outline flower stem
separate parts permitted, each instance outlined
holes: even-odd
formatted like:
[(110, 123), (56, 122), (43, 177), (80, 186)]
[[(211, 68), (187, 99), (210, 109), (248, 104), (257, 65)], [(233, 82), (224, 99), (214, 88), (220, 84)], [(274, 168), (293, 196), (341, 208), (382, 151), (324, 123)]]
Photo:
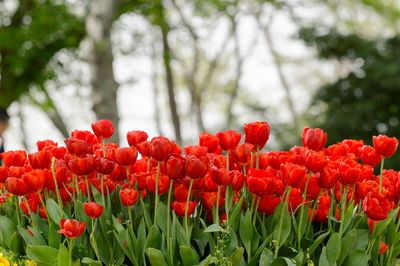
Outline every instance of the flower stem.
[(85, 180), (87, 188), (87, 191), (89, 202), (91, 202), (90, 189), (88, 179), (86, 175), (85, 176)]
[(94, 249), (97, 260), (100, 261), (100, 260), (98, 252), (97, 247), (94, 236), (94, 233), (95, 225), (93, 217), (91, 220), (92, 220), (92, 231), (91, 236), (90, 236), (93, 242), (92, 245)]
[(62, 220), (63, 216), (62, 206), (60, 193), (58, 188), (58, 184), (56, 178), (54, 167), (55, 161), (55, 157), (52, 157), (51, 165), (51, 169), (54, 181), (54, 183), (56, 191), (57, 198), (60, 211), (61, 218)]
[(253, 221), (253, 225), (255, 225), (256, 219), (258, 212), (258, 208), (260, 201), (260, 197), (257, 196), (256, 203), (257, 201), (256, 206), (254, 213)]
[(256, 167), (258, 170), (259, 166), (259, 155), (260, 151), (259, 153), (260, 147), (261, 146), (257, 146), (257, 151), (256, 155), (257, 153), (256, 158)]
[(301, 236), (302, 238), (301, 230), (303, 219), (305, 206), (304, 206), (306, 199), (307, 195), (307, 191), (309, 180), (311, 176), (311, 172), (310, 172), (307, 178), (304, 192), (303, 197), (302, 206), (301, 204), (300, 218), (298, 230), (298, 248), (300, 251), (301, 245)]
[(276, 245), (274, 257), (276, 259), (278, 255), (281, 233), (282, 229), (283, 219), (284, 212), (286, 208), (289, 198), (291, 189), (290, 185), (287, 189), (288, 189), (286, 197), (283, 205), (282, 208), (280, 216), (279, 227), (278, 232), (278, 236), (276, 240)]
[(314, 203), (310, 218), (308, 222), (306, 231), (306, 237), (309, 233), (310, 227), (311, 227), (312, 221), (316, 208), (318, 204), (319, 199), (322, 193), (322, 189), (321, 188), (317, 198)]
[(154, 219), (154, 223), (152, 224), (156, 225), (157, 223), (158, 204), (159, 199), (158, 196), (158, 188), (159, 176), (160, 166), (160, 162), (158, 162), (157, 167), (156, 180), (155, 197), (155, 206)]
[(190, 196), (194, 179), (191, 179), (189, 187), (189, 189), (187, 197), (185, 213), (185, 226), (186, 232), (187, 244), (189, 248), (190, 246), (190, 241), (188, 225), (188, 218), (187, 220), (189, 204)]
[(216, 210), (214, 216), (214, 220), (217, 225), (219, 225), (219, 212), (218, 214), (219, 206), (220, 192), (221, 188), (222, 187), (218, 186), (217, 199), (216, 205), (215, 208)]
[(380, 179), (379, 188), (379, 192), (383, 191), (382, 190), (382, 182), (383, 178), (382, 174), (383, 174), (384, 158), (382, 157), (381, 163), (380, 174)]
[(74, 239), (70, 239), (69, 244), (69, 266), (72, 266), (73, 263), (72, 258), (73, 240)]
[(167, 210), (167, 248), (170, 253), (170, 257), (172, 261), (172, 245), (170, 235), (170, 211), (171, 199), (171, 195), (172, 193), (174, 180), (172, 179), (170, 183), (169, 191), (168, 193)]

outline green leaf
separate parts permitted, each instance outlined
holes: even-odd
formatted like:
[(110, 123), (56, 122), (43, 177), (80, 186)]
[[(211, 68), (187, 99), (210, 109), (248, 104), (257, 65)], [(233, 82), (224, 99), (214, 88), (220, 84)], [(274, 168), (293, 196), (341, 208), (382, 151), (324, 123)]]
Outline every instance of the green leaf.
[(5, 247), (10, 248), (10, 245), (11, 239), (15, 230), (16, 230), (16, 227), (12, 220), (5, 216), (0, 216), (0, 238), (1, 242)]
[(146, 248), (145, 252), (149, 260), (151, 265), (156, 266), (168, 266), (168, 265), (165, 260), (163, 253), (159, 250), (152, 248)]
[[(58, 225), (60, 224), (61, 217), (60, 208), (59, 210), (59, 206), (53, 199), (49, 199), (46, 201), (47, 209), (48, 213), (51, 219)], [(64, 214), (64, 220), (66, 216)]]
[(20, 254), (23, 250), (23, 240), (18, 231), (15, 231), (12, 236), (10, 240), (10, 250), (16, 252), (14, 253)]
[(384, 220), (383, 220), (376, 224), (376, 225), (373, 232), (372, 237), (372, 238), (376, 238), (376, 236), (378, 236), (384, 231), (391, 221), (397, 215), (399, 208), (397, 208), (395, 209), (390, 211), (388, 216), (389, 217)]
[(68, 266), (69, 264), (69, 252), (67, 248), (62, 244), (59, 247), (57, 260), (58, 264), (56, 265), (61, 266)]
[(309, 248), (310, 255), (313, 254), (313, 253), (319, 246), (330, 233), (329, 231), (325, 233), (318, 236), (317, 238)]
[(102, 263), (96, 260), (90, 259), (92, 258), (85, 257), (83, 259), (82, 257), (81, 263), (84, 264), (88, 264), (92, 266), (93, 265), (102, 265)]
[(30, 246), (28, 245), (26, 249), (27, 256), (32, 260), (43, 263), (55, 265), (57, 264), (58, 250), (54, 248), (46, 246)]
[(346, 230), (350, 224), (353, 218), (354, 214), (354, 201), (352, 201), (346, 208), (345, 215), (344, 213), (343, 226), (343, 232), (346, 232)]
[(319, 260), (319, 266), (330, 266), (330, 264), (327, 258), (326, 252), (326, 248), (325, 245), (322, 249)]
[(341, 254), (339, 258), (338, 262), (339, 266), (345, 260), (348, 255), (352, 250), (357, 238), (357, 230), (354, 228), (348, 232), (343, 238), (341, 242)]
[(354, 249), (359, 249), (364, 250), (367, 248), (369, 241), (370, 232), (369, 229), (357, 229), (357, 238), (354, 247)]
[(236, 231), (239, 225), (240, 221), (240, 212), (242, 208), (243, 198), (241, 198), (239, 202), (235, 204), (233, 209), (232, 213), (229, 218), (229, 223), (231, 230)]
[(159, 217), (163, 217), (163, 219), (159, 219), (157, 220), (157, 224), (161, 230), (164, 234), (165, 236), (167, 233), (167, 218), (166, 220), (167, 214), (167, 207), (164, 203), (160, 201), (158, 207), (158, 215)]
[(341, 249), (341, 243), (339, 234), (336, 232), (334, 233), (333, 233), (328, 242), (326, 248), (326, 255), (328, 262), (332, 265), (337, 261), (340, 255)]
[[(287, 209), (285, 208), (283, 213), (282, 222), (281, 232), (280, 234), (279, 247), (281, 247), (287, 239), (289, 237), (291, 230), (291, 216)], [(274, 240), (278, 238), (279, 230), (279, 221), (275, 228), (274, 236)]]
[(146, 237), (146, 231), (145, 222), (143, 218), (142, 219), (139, 225), (137, 235), (137, 242), (139, 251), (141, 251), (138, 255), (137, 253), (139, 264), (140, 264), (144, 263), (142, 261), (144, 258), (144, 252)]
[(343, 265), (345, 266), (362, 265), (368, 265), (368, 256), (365, 250), (357, 249), (353, 249), (355, 250), (352, 250), (345, 260)]
[(274, 255), (272, 251), (268, 249), (264, 249), (262, 253), (261, 252), (260, 262), (259, 266), (270, 266), (272, 263), (274, 259)]
[(159, 229), (157, 226), (153, 225), (150, 229), (149, 233), (146, 240), (145, 247), (147, 248), (151, 247), (156, 249), (160, 249), (161, 247), (161, 234)]
[(232, 264), (229, 264), (233, 266), (237, 266), (239, 265), (241, 260), (243, 257), (244, 250), (241, 246), (241, 248), (239, 248), (234, 252), (232, 253), (228, 259), (228, 261)]
[(251, 256), (251, 243), (253, 235), (253, 226), (251, 222), (251, 215), (250, 211), (247, 211), (246, 214), (241, 216), (239, 231), (239, 234), (243, 244), (249, 257)]
[(204, 231), (204, 233), (219, 232), (225, 232), (227, 231), (220, 226), (221, 225), (215, 224), (211, 224), (211, 225), (207, 227)]
[(49, 226), (47, 222), (38, 215), (34, 213), (31, 213), (30, 216), (37, 227), (39, 229), (46, 239), (47, 241), (48, 237), (49, 231)]
[[(22, 227), (18, 227), (18, 231), (24, 240), (27, 245), (39, 245), (38, 241), (29, 233), (24, 229)], [(46, 244), (47, 243), (43, 244), (46, 245)]]
[(199, 257), (196, 251), (189, 247), (185, 246), (181, 245), (183, 246), (180, 246), (180, 253), (183, 263), (184, 266), (188, 266), (195, 265), (199, 264)]
[(56, 223), (50, 220), (49, 230), (48, 231), (49, 233), (48, 238), (49, 246), (53, 247), (54, 248), (58, 248), (59, 245), (61, 240), (61, 236), (57, 231), (57, 229), (60, 227)]

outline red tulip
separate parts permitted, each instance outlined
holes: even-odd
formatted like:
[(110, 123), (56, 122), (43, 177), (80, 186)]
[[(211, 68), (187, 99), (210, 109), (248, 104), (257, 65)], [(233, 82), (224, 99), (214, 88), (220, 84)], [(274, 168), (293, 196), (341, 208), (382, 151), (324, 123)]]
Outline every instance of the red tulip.
[(42, 141), (37, 141), (36, 144), (39, 152), (40, 151), (41, 151), (48, 147), (51, 147), (58, 146), (58, 143), (51, 140), (44, 140)]
[(365, 180), (361, 182), (357, 182), (355, 188), (355, 194), (358, 199), (363, 200), (370, 191), (374, 191), (375, 192), (379, 190), (379, 185), (376, 181), (372, 180)]
[[(30, 216), (29, 210), (34, 213), (36, 214), (38, 209), (39, 201), (40, 200), (36, 197), (32, 198), (31, 198), (26, 201), (25, 199), (20, 203), (20, 207), (23, 212), (28, 216)], [(28, 210), (28, 206), (29, 204), (29, 208)]]
[(326, 143), (327, 139), (327, 134), (323, 132), (323, 130), (318, 128), (314, 129), (310, 129), (309, 127), (305, 127), (305, 129), (304, 129), (301, 137), (302, 139), (303, 146), (308, 147), (308, 148), (313, 150), (318, 151), (323, 149)]
[(365, 164), (375, 167), (376, 166), (380, 163), (381, 159), (381, 156), (377, 154), (376, 150), (372, 147), (367, 145), (364, 145), (361, 149), (361, 161)]
[(197, 179), (203, 177), (206, 175), (208, 168), (207, 170), (207, 165), (204, 160), (200, 157), (195, 155), (188, 155), (186, 159), (185, 165), (185, 169), (186, 175), (187, 175), (192, 179)]
[(347, 165), (343, 167), (342, 166), (341, 173), (342, 173), (340, 176), (340, 182), (344, 185), (352, 185), (359, 181), (360, 181), (361, 173), (361, 168), (357, 167), (351, 167)]
[(196, 146), (192, 145), (190, 146), (186, 146), (184, 147), (184, 151), (185, 155), (195, 154), (196, 155), (201, 156), (205, 156), (207, 153), (207, 147), (201, 146)]
[(390, 157), (396, 152), (399, 142), (396, 137), (390, 138), (385, 135), (380, 135), (378, 136), (373, 136), (373, 145), (377, 153), (383, 157)]
[(381, 255), (387, 251), (389, 247), (389, 245), (385, 244), (382, 240), (380, 244), (379, 255)]
[(305, 187), (307, 180), (307, 178), (304, 178), (302, 183), (300, 187), (301, 191), (306, 194), (307, 198), (312, 200), (316, 200), (322, 188), (318, 185), (317, 180), (317, 176), (315, 175), (313, 175), (309, 177), (307, 188), (307, 191), (305, 191)]
[(210, 175), (212, 179), (216, 185), (225, 187), (231, 184), (233, 176), (230, 175), (230, 171), (228, 169), (222, 168), (218, 168), (214, 166), (210, 169)]
[(315, 173), (321, 171), (323, 168), (328, 162), (323, 154), (316, 152), (312, 150), (310, 150), (306, 152), (304, 158), (304, 164), (307, 168), (310, 171)]
[(80, 156), (84, 155), (88, 153), (91, 147), (91, 145), (89, 144), (84, 140), (79, 139), (74, 137), (70, 137), (72, 138), (69, 138), (64, 141), (66, 145), (67, 151), (71, 154), (75, 156)]
[(159, 162), (163, 161), (168, 155), (172, 153), (174, 147), (169, 139), (162, 137), (156, 137), (151, 140), (151, 147), (150, 151), (151, 157), (155, 160)]
[(228, 151), (228, 152), (236, 148), (236, 147), (240, 141), (241, 137), (241, 134), (233, 130), (228, 130), (224, 132), (219, 132), (215, 135), (218, 137), (220, 146), (224, 151)]
[(296, 164), (289, 163), (285, 163), (280, 166), (280, 175), (284, 184), (291, 187), (296, 188), (300, 187), (301, 184), (307, 172), (307, 170), (303, 167)]
[(332, 188), (336, 183), (336, 182), (340, 175), (340, 170), (338, 165), (334, 162), (329, 162), (317, 175), (317, 182), (320, 187), (328, 189)]
[(245, 142), (248, 143), (253, 144), (255, 148), (259, 148), (260, 151), (263, 148), (267, 142), (269, 138), (270, 132), (270, 127), (267, 122), (253, 122), (255, 123), (246, 124), (244, 125), (245, 137)]
[(331, 200), (330, 196), (322, 196), (318, 201), (318, 208), (317, 208), (315, 213), (315, 217), (317, 221), (323, 223), (327, 223), (328, 219), (330, 204)]
[(110, 176), (109, 176), (112, 180), (117, 181), (117, 182), (126, 180), (128, 177), (127, 172), (125, 167), (118, 165), (116, 165), (113, 170), (110, 174)]
[(39, 213), (40, 215), (43, 219), (48, 220), (48, 216), (47, 215), (46, 210), (43, 206), (39, 208)]
[(234, 161), (239, 164), (241, 165), (245, 165), (249, 163), (251, 159), (251, 153), (253, 149), (253, 145), (248, 143), (243, 143), (245, 144), (238, 144), (236, 148), (233, 150), (231, 154)]
[(388, 199), (387, 199), (383, 193), (374, 191), (370, 191), (364, 199), (363, 202), (363, 209), (364, 211), (370, 219), (377, 221), (386, 219), (388, 217), (388, 213), (391, 209), (391, 204)]
[(42, 190), (45, 184), (46, 178), (45, 173), (46, 175), (46, 170), (41, 170), (37, 169), (29, 172), (24, 173), (23, 177), (22, 178), (29, 190), (33, 192), (37, 192)]
[(45, 150), (37, 152), (28, 155), (30, 164), (34, 169), (44, 169), (49, 168), (49, 167), (51, 163), (51, 155), (49, 151)]
[(233, 191), (237, 191), (242, 189), (244, 184), (244, 178), (243, 173), (237, 170), (231, 170), (230, 173), (230, 177), (232, 180), (231, 185), (232, 183), (232, 189)]
[[(204, 208), (208, 210), (212, 210), (213, 206), (215, 208), (217, 204), (217, 200), (218, 192), (202, 192), (201, 194), (202, 202), (204, 206)], [(224, 197), (224, 193), (221, 191), (219, 200), (218, 209), (222, 207), (225, 203)]]
[(259, 200), (258, 207), (258, 211), (264, 213), (268, 215), (272, 215), (277, 207), (281, 201), (281, 197), (277, 197), (271, 194), (269, 194), (257, 199)]
[(10, 166), (8, 169), (8, 174), (10, 177), (14, 177), (21, 178), (24, 173), (31, 170), (24, 166), (20, 167), (16, 166)]
[(185, 158), (179, 155), (175, 154), (170, 154), (167, 158), (165, 162), (165, 169), (166, 167), (165, 174), (171, 179), (181, 179), (185, 177)]
[(130, 131), (127, 133), (127, 137), (128, 143), (129, 145), (135, 147), (140, 143), (147, 140), (148, 136), (149, 135), (145, 132), (143, 131), (139, 131), (133, 130), (135, 131)]
[(78, 237), (83, 233), (85, 225), (85, 222), (79, 222), (75, 220), (71, 219), (66, 219), (68, 220), (61, 219), (60, 222), (61, 229), (56, 232), (64, 234), (67, 237), (71, 239)]
[(111, 173), (114, 169), (115, 168), (115, 164), (113, 161), (106, 158), (95, 157), (94, 164), (95, 169), (98, 173), (107, 175)]
[[(170, 179), (168, 177), (161, 174), (159, 175), (158, 186), (158, 195), (161, 195), (168, 191), (170, 183)], [(156, 188), (156, 173), (154, 173), (146, 178), (146, 187), (149, 192), (153, 194), (155, 194)]]
[(209, 153), (213, 153), (217, 150), (219, 146), (219, 141), (217, 136), (216, 138), (216, 136), (206, 132), (205, 132), (199, 135), (199, 145), (207, 147), (207, 152)]
[(107, 139), (111, 137), (114, 131), (114, 127), (112, 122), (109, 120), (100, 120), (96, 122), (91, 124), (92, 129), (94, 133), (98, 138), (103, 139)]
[(119, 148), (115, 150), (115, 159), (117, 163), (123, 166), (127, 166), (131, 165), (135, 163), (138, 155), (136, 148), (132, 147), (126, 147), (122, 148)]
[(16, 150), (18, 151), (11, 151), (5, 152), (0, 154), (1, 160), (2, 158), (3, 163), (6, 167), (17, 166), (21, 167), (24, 166), (27, 159), (26, 152), (21, 150)]
[[(183, 217), (184, 215), (185, 217), (186, 205), (187, 205), (186, 202), (181, 202), (173, 201), (171, 204), (172, 209), (174, 210), (176, 214)], [(197, 204), (197, 201), (189, 201), (188, 208), (188, 215), (191, 215), (194, 211)]]
[(5, 183), (5, 182), (8, 177), (8, 171), (6, 166), (0, 166), (0, 183)]
[(75, 130), (71, 133), (71, 137), (83, 140), (92, 146), (93, 145), (99, 144), (101, 147), (101, 140), (92, 133), (93, 132), (87, 131)]
[(364, 144), (363, 140), (346, 139), (342, 141), (342, 143), (348, 145), (350, 149), (350, 152), (354, 154), (357, 158), (359, 158), (361, 153), (361, 149), (364, 145)]
[(174, 188), (174, 197), (176, 201), (181, 202), (186, 202), (187, 200), (188, 188), (187, 188), (183, 185), (179, 185)]
[(122, 204), (129, 207), (129, 206), (133, 206), (137, 201), (139, 197), (139, 193), (136, 189), (126, 188), (120, 191), (120, 197)]
[(266, 171), (258, 169), (252, 168), (248, 173), (246, 179), (246, 183), (248, 187), (250, 192), (257, 195), (258, 196), (263, 196), (270, 193), (272, 190), (274, 186), (274, 179), (271, 177), (269, 175)]
[(7, 190), (7, 191), (14, 195), (22, 196), (30, 192), (29, 188), (26, 185), (22, 178), (9, 177), (6, 181), (5, 186)]
[(103, 212), (104, 208), (103, 206), (98, 204), (95, 202), (91, 202), (89, 203), (85, 202), (84, 205), (84, 209), (86, 214), (90, 217), (94, 219), (95, 219), (101, 216)]
[(150, 157), (151, 153), (151, 142), (149, 141), (144, 141), (136, 145), (136, 147), (139, 152), (142, 156), (143, 157)]
[(79, 176), (85, 176), (91, 174), (94, 170), (94, 157), (92, 156), (88, 156), (83, 158), (78, 157), (73, 159), (69, 162), (69, 167), (71, 171), (75, 174)]

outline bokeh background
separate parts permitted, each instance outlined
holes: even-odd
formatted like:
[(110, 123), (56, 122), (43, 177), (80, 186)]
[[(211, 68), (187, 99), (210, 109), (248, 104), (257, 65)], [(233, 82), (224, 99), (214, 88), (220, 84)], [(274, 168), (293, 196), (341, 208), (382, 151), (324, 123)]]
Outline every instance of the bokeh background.
[[(90, 130), (90, 124), (97, 119), (111, 119), (118, 131), (112, 140), (126, 146), (126, 131), (137, 129), (144, 130), (151, 136), (163, 135), (176, 140), (181, 144), (196, 144), (199, 133), (206, 131), (214, 133), (228, 128), (242, 131), (244, 122), (267, 121), (271, 126), (271, 137), (266, 150), (286, 149), (300, 142), (300, 135), (304, 126), (319, 127), (328, 132), (328, 143), (332, 144), (344, 138), (355, 138), (370, 143), (372, 135), (383, 134), (400, 137), (400, 0), (302, 0), (280, 1), (244, 0), (0, 0), (0, 106), (8, 108), (11, 118), (10, 128), (5, 135), (5, 149), (19, 149), (34, 150), (37, 140), (52, 139), (61, 143), (73, 129)], [(386, 164), (395, 168), (400, 161), (397, 155)]]

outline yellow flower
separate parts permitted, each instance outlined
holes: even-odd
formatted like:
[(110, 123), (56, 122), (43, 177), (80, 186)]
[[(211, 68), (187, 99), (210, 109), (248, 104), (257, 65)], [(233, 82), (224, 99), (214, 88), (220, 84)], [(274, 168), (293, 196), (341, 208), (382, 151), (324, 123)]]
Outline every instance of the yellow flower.
[(32, 260), (26, 260), (26, 266), (35, 266), (38, 264)]
[(10, 262), (5, 258), (4, 258), (2, 253), (0, 253), (0, 266), (10, 266)]

